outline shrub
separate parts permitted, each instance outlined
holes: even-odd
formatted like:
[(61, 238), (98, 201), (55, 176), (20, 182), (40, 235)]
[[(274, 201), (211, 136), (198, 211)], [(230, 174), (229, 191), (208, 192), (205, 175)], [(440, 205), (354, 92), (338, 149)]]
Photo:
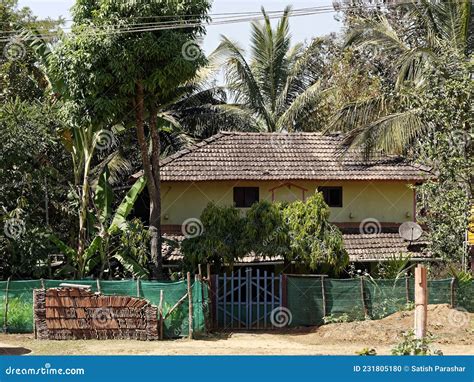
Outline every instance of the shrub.
[(443, 355), (442, 351), (431, 348), (430, 345), (433, 341), (433, 336), (429, 334), (426, 338), (419, 339), (415, 337), (413, 330), (407, 331), (409, 332), (402, 333), (402, 341), (395, 346), (391, 351), (392, 355)]
[(377, 355), (376, 349), (372, 348), (364, 348), (361, 350), (356, 352), (357, 355), (364, 356), (373, 356)]

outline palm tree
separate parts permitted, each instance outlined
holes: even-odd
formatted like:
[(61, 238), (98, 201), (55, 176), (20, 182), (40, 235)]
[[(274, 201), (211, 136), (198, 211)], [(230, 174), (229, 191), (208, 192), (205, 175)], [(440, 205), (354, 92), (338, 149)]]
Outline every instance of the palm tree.
[(270, 18), (262, 7), (262, 11), (264, 19), (263, 23), (252, 22), (251, 52), (249, 61), (245, 56), (244, 50), (235, 42), (224, 36), (216, 52), (224, 60), (225, 76), (228, 89), (235, 102), (233, 106), (238, 108), (244, 113), (255, 120), (259, 130), (271, 132), (300, 130), (310, 128), (304, 122), (314, 109), (323, 93), (312, 68), (314, 64), (314, 53), (320, 43), (316, 40), (306, 48), (300, 43), (292, 47), (289, 29), (289, 18), (291, 11), (291, 7), (286, 7), (282, 17), (274, 29), (271, 24)]
[(473, 40), (470, 31), (473, 22), (471, 14), (472, 5), (469, 0), (450, 0), (446, 1), (428, 0), (422, 0), (400, 5), (402, 17), (396, 18), (388, 18), (380, 14), (374, 17), (360, 18), (350, 29), (345, 45), (365, 50), (375, 59), (384, 56), (392, 74), (391, 82), (393, 86), (377, 96), (347, 105), (337, 112), (331, 127), (335, 130), (341, 130), (348, 133), (345, 143), (345, 149), (356, 146), (363, 147), (367, 156), (379, 151), (387, 153), (406, 154), (421, 135), (425, 135), (430, 127), (420, 117), (420, 110), (407, 90), (417, 93), (423, 92), (426, 78), (432, 73), (439, 57), (445, 56), (448, 49), (452, 52), (451, 62), (468, 59), (472, 52)]

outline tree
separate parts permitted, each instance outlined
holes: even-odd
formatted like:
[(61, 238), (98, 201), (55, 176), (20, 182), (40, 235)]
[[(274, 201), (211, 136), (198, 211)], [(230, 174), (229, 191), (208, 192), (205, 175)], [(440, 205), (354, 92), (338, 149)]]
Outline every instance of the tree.
[(33, 51), (23, 39), (24, 30), (35, 30), (39, 33), (45, 33), (51, 29), (59, 26), (63, 22), (60, 20), (54, 21), (49, 19), (43, 20), (39, 20), (34, 16), (29, 8), (25, 7), (18, 9), (18, 0), (4, 0), (0, 5), (0, 23), (2, 31), (0, 38), (0, 101), (5, 102), (18, 98), (23, 101), (28, 100), (37, 100), (42, 99), (44, 95), (44, 91), (47, 86), (47, 81), (42, 70), (38, 67), (36, 58)]
[(464, 246), (466, 229), (468, 225), (469, 209), (473, 202), (474, 180), (474, 139), (472, 103), (474, 95), (474, 85), (471, 77), (473, 65), (459, 60), (457, 64), (448, 66), (441, 65), (436, 72), (426, 78), (427, 88), (423, 93), (416, 96), (423, 120), (433, 126), (433, 130), (420, 142), (416, 150), (419, 160), (432, 166), (436, 179), (430, 179), (417, 189), (423, 201), (425, 214), (420, 219), (428, 226), (430, 235), (430, 250), (433, 255), (460, 264), (466, 255), (466, 250)]
[(0, 106), (0, 179), (0, 220), (1, 224), (0, 237), (0, 278), (15, 277), (47, 277), (48, 256), (54, 249), (45, 239), (46, 232), (51, 229), (68, 238), (76, 221), (73, 211), (73, 201), (70, 197), (69, 181), (71, 174), (71, 163), (62, 146), (56, 131), (61, 125), (56, 108), (48, 105), (16, 100), (5, 103)]
[(225, 265), (232, 265), (238, 259), (244, 256), (248, 253), (248, 248), (246, 248), (243, 234), (246, 221), (241, 215), (239, 210), (234, 207), (220, 206), (210, 203), (203, 211), (199, 220), (190, 221), (185, 224), (186, 236), (181, 245), (181, 249), (185, 257), (185, 262), (190, 269), (196, 269), (197, 265), (201, 263), (206, 263), (213, 264), (219, 267)]
[(263, 25), (257, 22), (252, 23), (251, 50), (251, 59), (247, 61), (244, 50), (235, 42), (226, 37), (222, 37), (222, 41), (217, 51), (224, 60), (226, 81), (229, 91), (242, 111), (253, 117), (261, 129), (270, 132), (290, 131), (303, 129), (305, 120), (313, 111), (322, 95), (322, 90), (318, 78), (314, 78), (312, 68), (314, 64), (313, 57), (318, 48), (320, 42), (316, 40), (306, 49), (301, 44), (291, 47), (289, 27), (289, 16), (292, 8), (287, 7), (276, 28), (272, 28), (270, 18), (262, 7), (264, 19)]
[[(158, 120), (160, 107), (168, 103), (173, 92), (177, 87), (194, 77), (197, 69), (205, 63), (205, 59), (193, 39), (199, 34), (204, 32), (204, 26), (198, 22), (206, 19), (206, 13), (210, 6), (207, 0), (179, 1), (126, 1), (102, 0), (98, 1), (78, 0), (72, 11), (74, 22), (73, 33), (57, 53), (67, 59), (57, 67), (67, 81), (68, 75), (76, 75), (84, 70), (90, 74), (83, 83), (74, 83), (73, 91), (86, 94), (86, 111), (91, 116), (107, 114), (112, 121), (135, 126), (150, 200), (150, 212), (149, 227), (151, 239), (151, 265), (153, 278), (162, 277), (161, 243), (160, 217), (161, 213), (160, 174), (159, 162), (161, 147)], [(185, 28), (145, 28), (152, 23), (162, 22), (165, 17), (171, 17), (178, 23), (187, 23), (191, 17), (194, 22)], [(184, 53), (191, 43), (197, 54), (191, 57)], [(133, 27), (142, 24), (142, 31), (132, 31)]]
[(472, 108), (472, 97), (474, 89), (472, 81), (472, 4), (469, 0), (439, 2), (435, 1), (413, 2), (391, 10), (399, 17), (387, 17), (381, 14), (352, 18), (346, 45), (369, 51), (365, 58), (369, 60), (380, 59), (386, 67), (382, 94), (348, 104), (336, 114), (333, 128), (348, 132), (345, 147), (362, 147), (367, 157), (377, 152), (406, 155), (411, 159), (415, 159), (432, 168), (437, 180), (426, 182), (419, 190), (423, 198), (425, 216), (420, 217), (430, 227), (431, 250), (435, 256), (459, 261), (463, 255), (463, 244), (467, 221), (468, 206), (472, 203), (473, 188), (472, 160), (474, 156), (472, 142), (473, 133)]
[(291, 239), (290, 244), (290, 250), (287, 256), (288, 261), (294, 260), (298, 263), (306, 266), (313, 270), (320, 266), (337, 274), (347, 265), (349, 260), (348, 255), (343, 245), (342, 233), (333, 225), (329, 221), (330, 210), (325, 202), (321, 193), (316, 193), (304, 201), (297, 201), (289, 204), (284, 210), (284, 216), (287, 222)]
[[(438, 2), (434, 1), (426, 1), (403, 4), (397, 17), (404, 22), (378, 14), (372, 17), (356, 18), (349, 30), (345, 45), (363, 49), (370, 49), (373, 57), (395, 57), (385, 62), (391, 68), (393, 86), (385, 86), (384, 92), (367, 99), (358, 100), (343, 107), (336, 115), (333, 125), (334, 129), (348, 132), (346, 146), (362, 146), (368, 156), (378, 150), (386, 153), (407, 154), (431, 126), (420, 118), (420, 110), (415, 107), (417, 102), (406, 94), (409, 89), (416, 89), (410, 93), (415, 95), (427, 89), (424, 81), (440, 64), (441, 56), (448, 60), (442, 64), (447, 65), (455, 64), (457, 60), (467, 60), (472, 49), (472, 41), (469, 37), (470, 33), (471, 13), (472, 3), (467, 0)], [(466, 131), (467, 125), (457, 127)], [(445, 55), (447, 49), (451, 53)]]
[(243, 217), (237, 208), (209, 204), (203, 212), (199, 220), (191, 222), (196, 230), (192, 231), (181, 244), (181, 250), (185, 257), (185, 262), (194, 268), (200, 263), (210, 263), (218, 265), (226, 264), (230, 265), (247, 254), (253, 254), (266, 257), (283, 256), (287, 262), (294, 261), (302, 268), (314, 271), (320, 267), (326, 272), (338, 273), (348, 264), (348, 256), (343, 247), (342, 235), (338, 229), (329, 222), (329, 209), (320, 193), (316, 193), (305, 201), (298, 201), (287, 204), (275, 204), (265, 201), (256, 202)]

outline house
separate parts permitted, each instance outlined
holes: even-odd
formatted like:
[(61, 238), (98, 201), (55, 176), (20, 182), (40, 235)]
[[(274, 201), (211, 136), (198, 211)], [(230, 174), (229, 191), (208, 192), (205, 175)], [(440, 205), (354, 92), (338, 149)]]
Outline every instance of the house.
[[(343, 136), (339, 134), (325, 135), (318, 133), (268, 133), (222, 132), (162, 160), (161, 166), (162, 194), (162, 231), (170, 237), (181, 241), (186, 222), (199, 218), (204, 208), (211, 201), (221, 205), (233, 205), (244, 210), (258, 200), (287, 201), (304, 200), (317, 190), (321, 192), (331, 211), (330, 220), (341, 229), (344, 235), (344, 241), (352, 262), (377, 262), (402, 253), (421, 259), (430, 256), (421, 250), (423, 242), (407, 242), (398, 235), (398, 228), (403, 222), (415, 220), (417, 211), (415, 185), (425, 180), (430, 174), (427, 168), (409, 163), (402, 158), (379, 156), (365, 162), (360, 153), (353, 150), (341, 156), (340, 150)], [(165, 257), (168, 261), (178, 261), (181, 256), (178, 249), (164, 245)], [(279, 263), (282, 259), (263, 259), (250, 254), (242, 263)]]

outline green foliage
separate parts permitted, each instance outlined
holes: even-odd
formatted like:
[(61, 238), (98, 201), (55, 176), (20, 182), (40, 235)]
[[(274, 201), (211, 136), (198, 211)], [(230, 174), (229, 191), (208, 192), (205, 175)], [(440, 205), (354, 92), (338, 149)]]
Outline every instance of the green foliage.
[[(127, 193), (113, 216), (108, 217), (105, 211), (110, 209), (112, 201), (108, 199), (113, 195), (106, 196), (108, 185), (107, 171), (103, 171), (105, 175), (100, 176), (99, 186), (100, 192), (95, 198), (97, 215), (96, 222), (99, 228), (95, 235), (86, 248), (82, 256), (74, 249), (64, 243), (53, 234), (49, 234), (49, 238), (66, 257), (74, 275), (85, 276), (97, 271), (97, 267), (100, 267), (99, 278), (103, 275), (104, 271), (111, 273), (110, 264), (110, 259), (117, 260), (129, 275), (145, 279), (149, 276), (146, 268), (146, 263), (143, 259), (144, 251), (142, 245), (147, 243), (148, 236), (144, 233), (143, 225), (135, 220), (131, 222), (125, 221), (139, 195), (144, 188), (145, 182), (144, 178), (139, 178)], [(117, 242), (117, 248), (112, 248), (113, 241)], [(106, 229), (105, 224), (110, 224)], [(118, 239), (114, 237), (120, 235)]]
[(428, 226), (431, 242), (430, 250), (435, 257), (461, 262), (468, 210), (473, 200), (472, 171), (474, 167), (472, 98), (474, 89), (472, 78), (472, 32), (468, 26), (471, 21), (472, 2), (466, 0), (441, 2), (427, 1), (399, 5), (380, 12), (356, 12), (347, 19), (349, 28), (346, 38), (346, 45), (359, 51), (362, 59), (368, 63), (382, 68), (378, 74), (383, 84), (382, 91), (370, 97), (362, 97), (345, 105), (334, 115), (333, 128), (348, 132), (345, 143), (346, 149), (360, 147), (367, 158), (380, 152), (405, 155), (425, 165), (437, 177), (418, 188), (418, 193), (424, 204), (424, 215), (419, 219)]
[(314, 271), (318, 266), (337, 273), (344, 268), (348, 261), (348, 256), (343, 247), (342, 236), (339, 230), (328, 222), (329, 210), (320, 193), (318, 193), (303, 202), (298, 201), (287, 205), (275, 204), (263, 201), (254, 204), (244, 216), (236, 207), (221, 207), (210, 203), (203, 212), (200, 219), (203, 229), (200, 235), (182, 240), (181, 249), (189, 263), (194, 266), (200, 263), (232, 264), (235, 260), (249, 253), (270, 257), (281, 254), (288, 261), (294, 260), (300, 265)]
[(56, 109), (46, 105), (16, 101), (0, 105), (0, 165), (0, 223), (2, 228), (0, 232), (0, 278), (15, 277), (45, 276), (46, 269), (39, 267), (41, 261), (44, 265), (52, 248), (44, 238), (45, 231), (50, 228), (61, 234), (67, 235), (73, 227), (75, 220), (68, 196), (69, 187), (68, 178), (71, 174), (69, 161), (56, 134), (56, 130), (61, 126)]
[(25, 300), (20, 297), (16, 298), (9, 299), (8, 304), (8, 321), (7, 326), (10, 328), (14, 328), (15, 332), (25, 333), (31, 331), (33, 312), (33, 308), (31, 303)]
[[(141, 80), (145, 88), (147, 101), (163, 104), (177, 87), (193, 77), (197, 69), (205, 63), (205, 56), (196, 51), (196, 59), (186, 59), (182, 53), (184, 45), (204, 31), (202, 26), (193, 26), (181, 29), (164, 29), (138, 33), (112, 33), (116, 28), (137, 27), (137, 23), (153, 23), (171, 15), (185, 20), (191, 15), (194, 20), (205, 19), (209, 4), (207, 0), (196, 0), (184, 2), (174, 1), (151, 1), (147, 2), (127, 0), (118, 2), (114, 0), (105, 0), (98, 2), (78, 0), (72, 11), (74, 22), (72, 35), (64, 37), (51, 58), (54, 69), (54, 77), (63, 83), (65, 92), (69, 98), (84, 105), (90, 117), (101, 116), (106, 119), (112, 117), (130, 122), (131, 103), (129, 98), (134, 96), (136, 82)], [(108, 34), (91, 33), (91, 26), (108, 29)]]
[(472, 64), (467, 64), (459, 57), (459, 63), (444, 67), (450, 58), (442, 56), (436, 72), (427, 77), (426, 89), (419, 97), (419, 105), (423, 107), (422, 115), (424, 120), (436, 129), (421, 141), (417, 151), (420, 159), (432, 166), (437, 179), (423, 184), (417, 189), (425, 202), (424, 215), (420, 218), (429, 228), (431, 243), (430, 250), (435, 256), (460, 263), (464, 254), (463, 244), (465, 239), (465, 231), (468, 224), (469, 207), (472, 203), (473, 197), (473, 185), (472, 180), (474, 164), (473, 125), (472, 100), (474, 93), (474, 84), (470, 76), (472, 72)]
[(244, 236), (245, 218), (241, 216), (240, 211), (234, 207), (220, 206), (210, 203), (204, 210), (200, 218), (201, 227), (197, 228), (199, 231), (193, 233), (184, 240), (181, 245), (181, 249), (185, 256), (186, 262), (195, 268), (200, 263), (212, 263), (218, 265), (231, 264), (237, 259), (247, 254), (247, 250), (244, 241)]
[(377, 355), (376, 349), (374, 348), (368, 348), (366, 347), (361, 350), (354, 353), (360, 356), (373, 356)]
[(247, 211), (246, 216), (244, 238), (246, 242), (245, 246), (252, 249), (252, 251), (261, 255), (270, 257), (280, 255), (285, 256), (290, 246), (289, 228), (284, 219), (283, 209), (282, 205), (271, 203), (267, 201), (261, 201), (261, 202), (253, 204), (251, 208)]
[(386, 279), (397, 279), (405, 275), (408, 270), (410, 263), (410, 256), (401, 254), (395, 257), (395, 255), (388, 259), (378, 263), (375, 274), (375, 278)]
[(289, 131), (307, 129), (306, 123), (310, 114), (315, 108), (322, 96), (321, 84), (313, 73), (318, 61), (312, 58), (317, 54), (320, 44), (317, 39), (305, 49), (301, 43), (292, 47), (289, 26), (289, 17), (291, 13), (291, 7), (286, 7), (283, 16), (274, 28), (271, 24), (270, 16), (262, 9), (264, 19), (263, 23), (253, 22), (252, 27), (250, 54), (250, 60), (246, 58), (245, 51), (235, 42), (224, 36), (216, 52), (224, 58), (225, 72), (227, 86), (241, 111), (247, 115), (253, 117), (260, 129), (270, 132)]
[(287, 222), (291, 241), (287, 260), (293, 260), (308, 267), (313, 270), (322, 265), (327, 269), (331, 269), (338, 273), (347, 265), (349, 260), (348, 255), (343, 246), (343, 241), (341, 232), (333, 225), (329, 221), (330, 210), (326, 204), (321, 193), (315, 193), (304, 202), (298, 201), (288, 204), (283, 213)]
[(409, 332), (402, 333), (402, 338), (401, 342), (396, 345), (391, 351), (391, 355), (443, 355), (442, 351), (434, 349), (430, 346), (433, 341), (433, 337), (430, 335), (424, 338), (420, 339), (415, 338), (413, 330), (407, 331)]
[(18, 99), (22, 101), (29, 101), (42, 100), (48, 85), (48, 81), (42, 70), (37, 63), (34, 51), (22, 38), (26, 31), (34, 29), (40, 33), (47, 33), (62, 23), (62, 20), (54, 21), (50, 19), (40, 20), (32, 14), (31, 10), (28, 7), (18, 8), (18, 0), (3, 0), (0, 5), (0, 22), (2, 33), (0, 44), (0, 102), (8, 102)]
[(371, 318), (365, 317), (360, 307), (352, 307), (348, 312), (333, 314), (323, 317), (324, 324), (339, 323), (344, 323), (356, 321), (363, 321)]

